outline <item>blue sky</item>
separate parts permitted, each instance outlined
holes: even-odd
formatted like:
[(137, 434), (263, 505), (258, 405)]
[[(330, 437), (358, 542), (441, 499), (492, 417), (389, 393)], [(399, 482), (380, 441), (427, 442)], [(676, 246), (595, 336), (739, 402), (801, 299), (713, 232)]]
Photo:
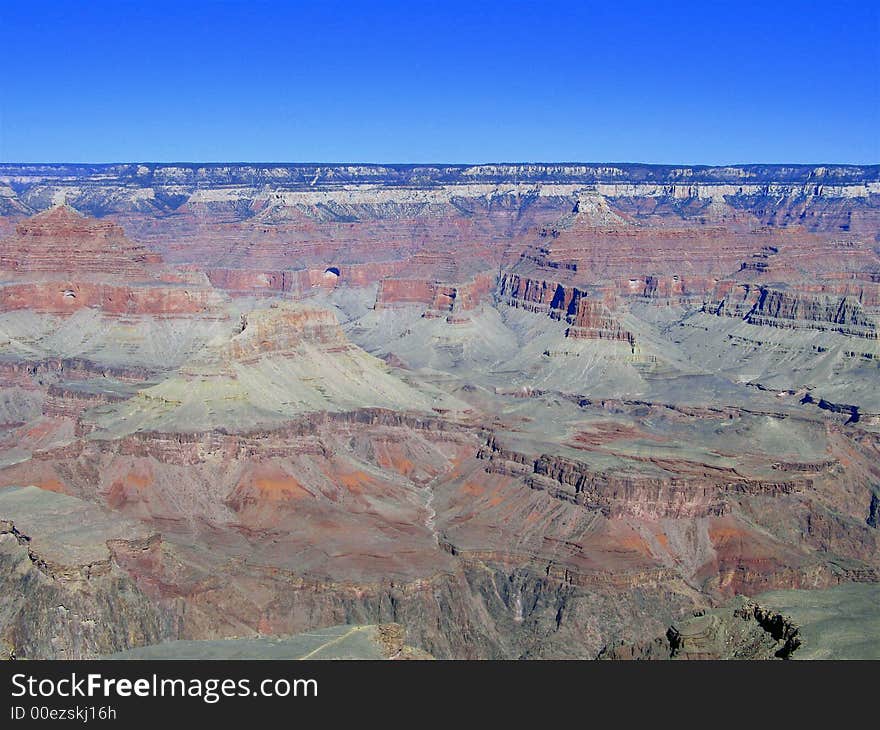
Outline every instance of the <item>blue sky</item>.
[(349, 162), (619, 161), (694, 164), (761, 162), (880, 163), (880, 2), (768, 2), (488, 1), (406, 2), (238, 2), (58, 2), (0, 2), (0, 161), (218, 161)]

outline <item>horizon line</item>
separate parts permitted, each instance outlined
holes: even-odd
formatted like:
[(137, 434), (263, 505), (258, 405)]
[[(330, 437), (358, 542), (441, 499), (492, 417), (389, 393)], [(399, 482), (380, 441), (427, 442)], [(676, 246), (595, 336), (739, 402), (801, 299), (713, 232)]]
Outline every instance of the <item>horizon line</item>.
[(340, 167), (353, 166), (378, 167), (456, 167), (461, 168), (491, 166), (602, 166), (615, 165), (619, 166), (703, 168), (778, 167), (880, 167), (880, 162), (750, 162), (728, 163), (664, 163), (629, 161), (524, 160), (514, 161), (452, 162), (402, 162), (328, 161), (263, 161), (231, 160), (197, 161), (171, 160), (167, 161), (130, 159), (97, 162), (91, 161), (0, 161), (0, 166), (75, 165), (85, 166), (146, 165), (210, 166), (223, 165), (278, 166), (304, 166)]

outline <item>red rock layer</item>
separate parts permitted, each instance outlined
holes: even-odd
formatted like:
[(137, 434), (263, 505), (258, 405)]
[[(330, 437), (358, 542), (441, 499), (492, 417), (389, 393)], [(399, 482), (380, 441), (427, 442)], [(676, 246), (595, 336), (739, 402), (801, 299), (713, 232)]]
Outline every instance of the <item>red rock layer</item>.
[(425, 317), (446, 317), (454, 320), (458, 314), (474, 309), (494, 291), (497, 277), (495, 268), (487, 268), (487, 259), (463, 256), (447, 251), (437, 252), (422, 252), (414, 255), (408, 262), (401, 266), (396, 275), (382, 280), (377, 294), (376, 308), (392, 307), (399, 304), (422, 304), (426, 306)]
[(495, 285), (495, 274), (487, 272), (478, 275), (472, 280), (454, 284), (422, 279), (389, 278), (381, 281), (376, 302), (376, 309), (391, 307), (400, 304), (422, 303), (427, 306), (426, 316), (445, 316), (474, 309), (487, 297), (492, 293)]
[(85, 218), (66, 206), (58, 206), (17, 224), (14, 235), (0, 242), (0, 269), (17, 272), (58, 272), (63, 271), (111, 275), (117, 278), (142, 278), (151, 265), (162, 264), (161, 256), (128, 239), (121, 227), (110, 221)]
[(576, 287), (546, 281), (524, 278), (514, 274), (507, 274), (502, 277), (499, 288), (500, 293), (509, 305), (531, 311), (545, 313), (554, 319), (567, 321), (570, 325), (565, 336), (576, 339), (598, 339), (627, 342), (631, 346), (635, 346), (635, 336), (621, 325), (614, 315), (619, 301), (614, 287), (593, 288), (589, 291)]
[(66, 279), (55, 279), (50, 281), (7, 283), (0, 284), (0, 311), (29, 310), (43, 313), (66, 314), (85, 307), (96, 308), (113, 315), (138, 314), (150, 314), (163, 316), (208, 313), (219, 301), (214, 291), (197, 282), (189, 284), (178, 282), (146, 283), (142, 285), (132, 283), (116, 285)]
[(614, 229), (578, 226), (549, 235), (545, 231), (543, 241), (523, 255), (524, 262), (542, 269), (564, 272), (584, 283), (639, 274), (687, 276), (691, 275), (730, 276), (741, 270), (753, 270), (791, 278), (819, 272), (853, 271), (878, 264), (869, 241), (850, 235), (817, 234), (800, 228), (742, 230), (737, 227), (711, 226), (692, 226), (680, 228), (657, 228), (642, 226), (630, 226)]
[(576, 312), (566, 333), (568, 337), (579, 339), (597, 339), (619, 341), (623, 341), (633, 346), (635, 342), (634, 335), (622, 327), (609, 310), (602, 302), (587, 298), (581, 298), (578, 303)]
[(44, 313), (66, 314), (86, 307), (99, 309), (111, 315), (144, 314), (168, 316), (204, 313), (218, 304), (220, 299), (203, 275), (193, 272), (178, 274), (164, 266), (160, 255), (149, 251), (126, 237), (121, 227), (111, 222), (85, 218), (65, 206), (59, 206), (20, 223), (14, 235), (0, 241), (0, 270), (5, 271), (7, 280), (0, 284), (0, 311), (27, 309)]
[[(341, 284), (358, 287), (367, 286), (397, 273), (404, 264), (400, 262), (379, 262), (347, 265), (335, 265), (324, 268), (317, 268), (290, 270), (271, 270), (223, 268), (212, 268), (205, 271), (212, 286), (225, 290), (231, 295), (276, 295), (280, 293), (289, 293), (295, 296), (302, 296), (317, 289), (329, 289)], [(197, 267), (187, 266), (195, 271)]]

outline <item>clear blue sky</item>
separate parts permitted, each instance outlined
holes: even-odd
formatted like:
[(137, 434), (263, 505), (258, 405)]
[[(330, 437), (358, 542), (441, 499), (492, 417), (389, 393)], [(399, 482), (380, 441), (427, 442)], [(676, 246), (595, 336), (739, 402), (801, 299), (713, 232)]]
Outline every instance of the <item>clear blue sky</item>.
[(483, 0), (339, 2), (221, 2), (1, 0), (0, 5), (0, 161), (297, 161), (346, 162), (613, 161), (706, 164), (757, 162), (880, 162), (880, 6), (876, 0), (844, 1), (631, 2), (626, 0), (533, 2)]

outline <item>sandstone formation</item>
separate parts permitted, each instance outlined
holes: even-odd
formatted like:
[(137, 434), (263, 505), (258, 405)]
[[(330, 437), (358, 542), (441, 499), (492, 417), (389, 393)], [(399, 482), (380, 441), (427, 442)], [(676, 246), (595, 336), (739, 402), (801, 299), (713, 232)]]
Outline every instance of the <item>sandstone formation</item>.
[(335, 655), (458, 658), (749, 658), (870, 655), (873, 643), (851, 633), (823, 633), (826, 620), (805, 610), (842, 596), (873, 622), (868, 593), (880, 582), (880, 338), (880, 169), (876, 166), (742, 166), (717, 168), (629, 165), (130, 165), (0, 165), (0, 651), (13, 658), (270, 656)]
[(111, 314), (195, 315), (217, 304), (218, 298), (207, 284), (203, 275), (187, 275), (175, 273), (163, 267), (161, 256), (128, 239), (121, 228), (111, 222), (84, 218), (65, 205), (60, 205), (19, 224), (14, 235), (0, 242), (0, 268), (6, 280), (0, 288), (0, 311), (22, 309), (63, 315), (84, 307), (96, 308)]

